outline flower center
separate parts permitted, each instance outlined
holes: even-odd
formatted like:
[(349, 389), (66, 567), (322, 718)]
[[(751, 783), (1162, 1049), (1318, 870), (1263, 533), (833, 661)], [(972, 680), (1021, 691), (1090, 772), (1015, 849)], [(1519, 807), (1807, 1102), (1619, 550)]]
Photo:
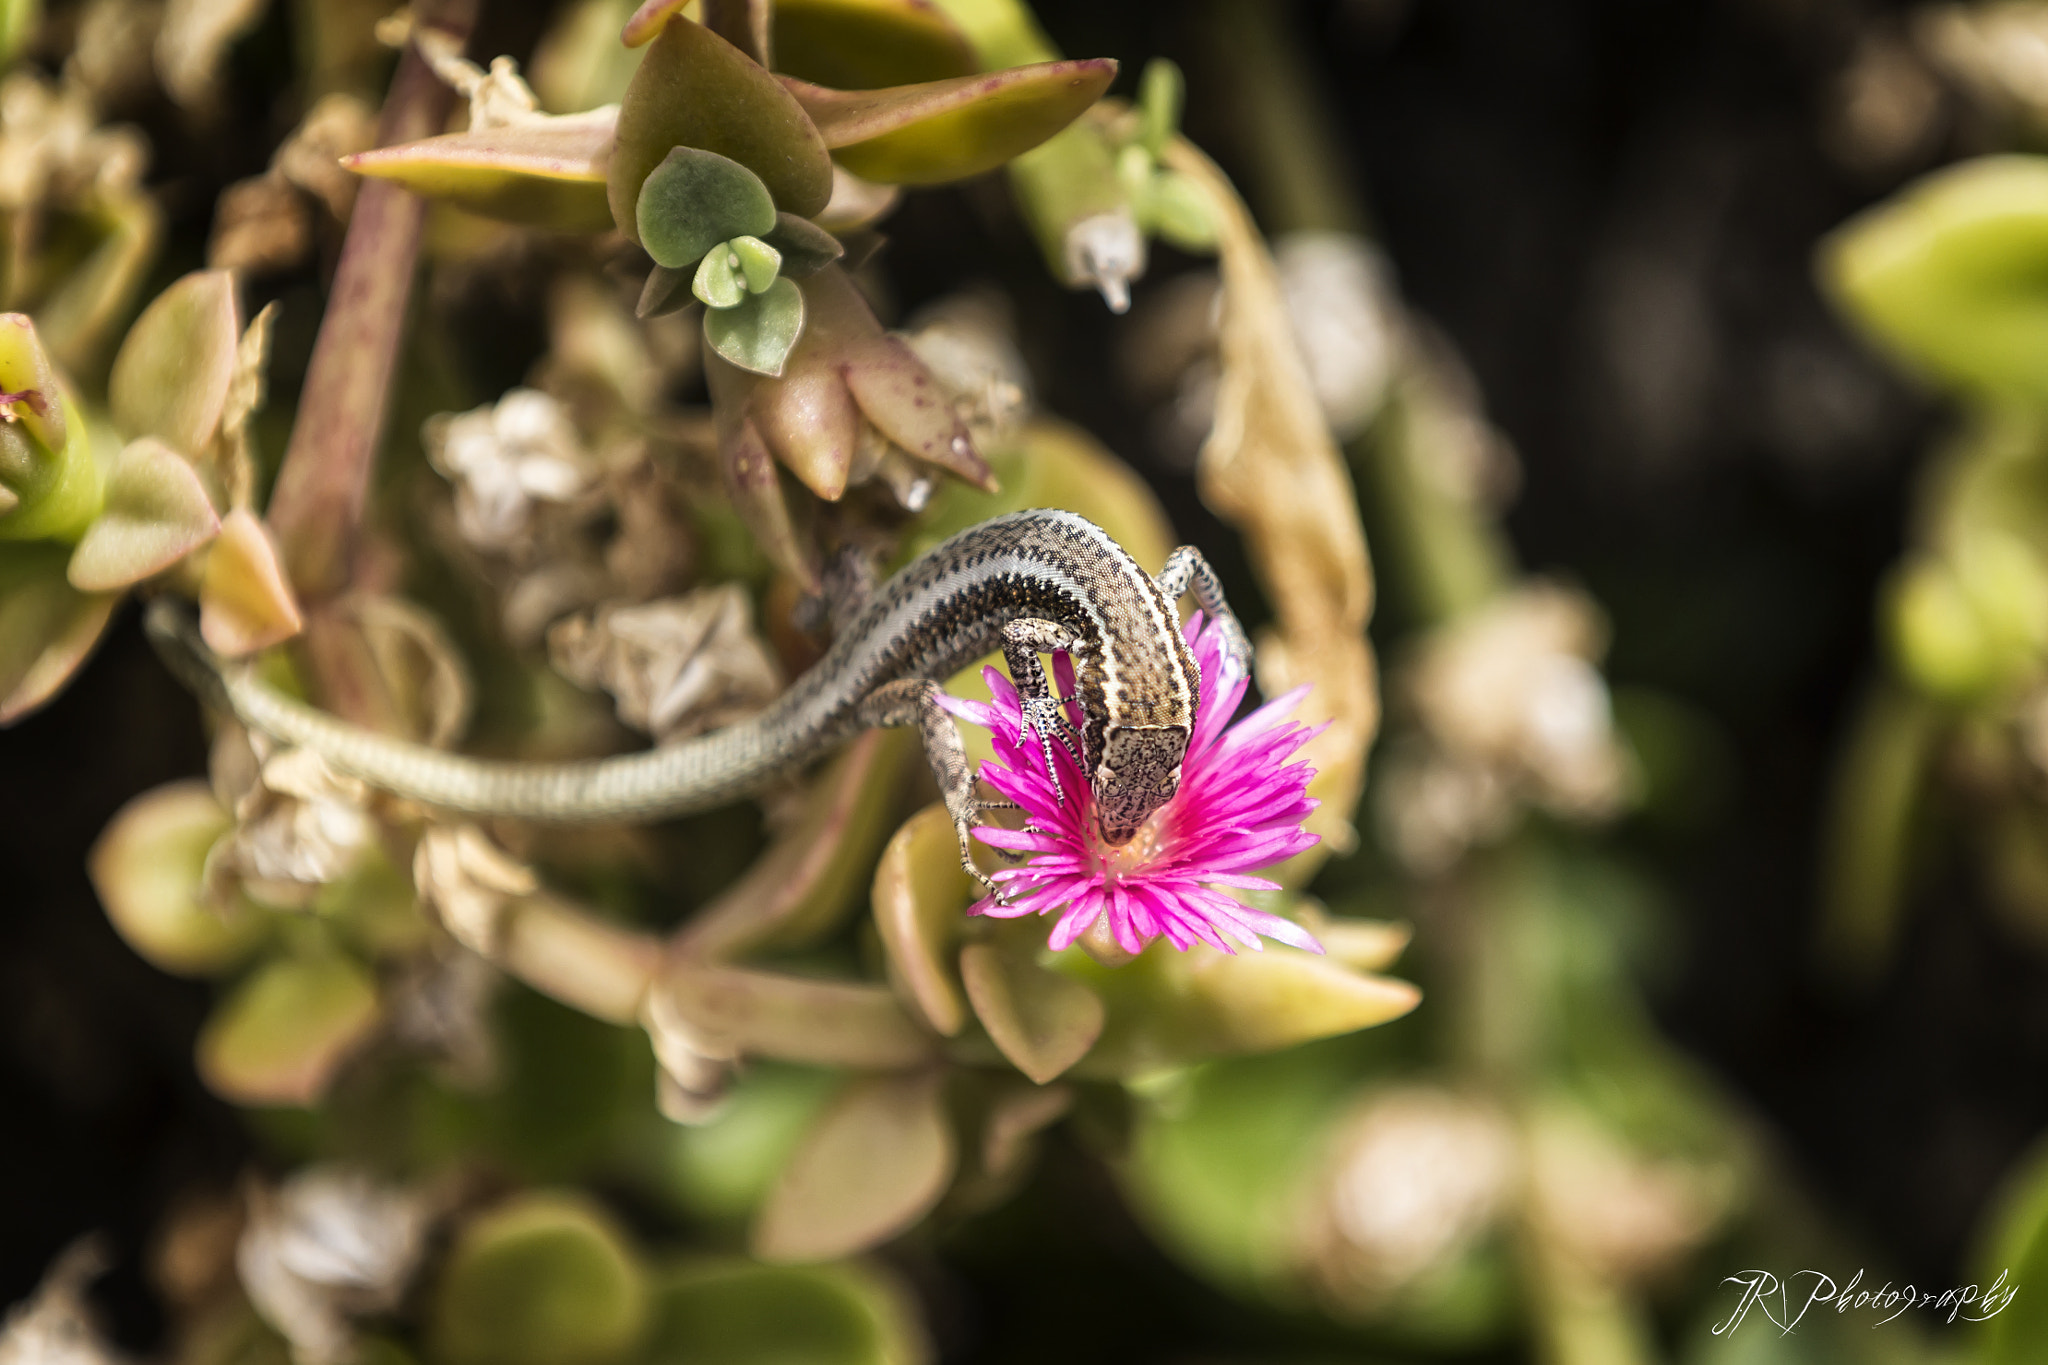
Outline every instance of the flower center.
[(1168, 818), (1176, 802), (1170, 801), (1151, 814), (1128, 841), (1120, 846), (1112, 846), (1102, 839), (1099, 831), (1091, 826), (1089, 840), (1097, 867), (1106, 885), (1123, 877), (1141, 875), (1166, 856), (1174, 842), (1174, 832)]

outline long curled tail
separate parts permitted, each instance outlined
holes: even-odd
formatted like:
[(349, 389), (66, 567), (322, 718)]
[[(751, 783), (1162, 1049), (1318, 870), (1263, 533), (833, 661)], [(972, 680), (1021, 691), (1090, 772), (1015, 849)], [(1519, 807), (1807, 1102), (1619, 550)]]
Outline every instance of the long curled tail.
[(377, 733), (301, 703), (260, 682), (248, 669), (222, 661), (205, 643), (189, 609), (170, 598), (158, 598), (144, 615), (147, 634), (169, 668), (205, 703), (231, 715), (248, 728), (286, 744), (312, 750), (333, 767), (385, 792), (456, 813), (567, 822), (652, 818), (704, 809), (735, 799), (758, 786), (766, 766), (754, 756), (759, 746), (749, 723), (678, 745), (607, 758), (563, 763), (515, 763), (475, 759)]

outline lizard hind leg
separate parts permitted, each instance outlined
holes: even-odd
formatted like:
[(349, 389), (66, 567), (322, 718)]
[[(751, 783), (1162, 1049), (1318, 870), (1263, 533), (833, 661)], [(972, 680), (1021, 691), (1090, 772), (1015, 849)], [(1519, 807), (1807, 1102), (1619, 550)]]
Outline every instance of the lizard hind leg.
[(1252, 659), (1252, 650), (1241, 624), (1226, 600), (1220, 580), (1199, 550), (1192, 546), (1181, 546), (1173, 551), (1155, 582), (1162, 592), (1174, 603), (1191, 591), (1207, 617), (1217, 622), (1225, 637), (1224, 648), (1226, 657), (1241, 675), (1249, 676)]
[(966, 753), (953, 717), (940, 704), (941, 686), (932, 680), (912, 678), (891, 682), (875, 689), (860, 705), (858, 717), (867, 727), (900, 728), (914, 726), (919, 729), (928, 761), (956, 833), (961, 865), (993, 900), (1006, 907), (1011, 902), (1000, 885), (974, 862), (970, 834), (982, 805), (974, 792), (976, 775)]

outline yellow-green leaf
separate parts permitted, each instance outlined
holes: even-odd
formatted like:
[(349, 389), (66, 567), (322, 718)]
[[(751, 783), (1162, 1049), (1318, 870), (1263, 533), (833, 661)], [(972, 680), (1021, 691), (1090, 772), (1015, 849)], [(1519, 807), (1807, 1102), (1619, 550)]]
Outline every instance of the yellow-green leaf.
[(883, 183), (932, 185), (990, 171), (1049, 139), (1096, 102), (1116, 75), (1117, 62), (1106, 59), (1041, 63), (994, 73), (867, 91), (834, 90), (785, 77), (785, 81), (840, 162), (856, 175)]
[(568, 232), (601, 232), (613, 224), (607, 193), (607, 168), (620, 111), (608, 107), (577, 114), (439, 136), (344, 157), (343, 164), (360, 175), (394, 181), (428, 198), (441, 199), (481, 216)]
[(319, 1100), (339, 1066), (373, 1032), (379, 1012), (376, 989), (367, 972), (355, 962), (337, 955), (280, 958), (262, 967), (216, 1008), (199, 1035), (196, 1060), (200, 1076), (217, 1095), (237, 1104), (310, 1106)]
[(51, 699), (82, 663), (104, 631), (119, 595), (110, 593), (83, 594), (66, 580), (69, 546), (45, 544), (0, 545), (0, 725), (11, 724)]
[(581, 1195), (540, 1191), (519, 1196), (473, 1220), (459, 1234), (434, 1293), (430, 1331), (434, 1359), (450, 1365), (601, 1365), (624, 1358), (638, 1343), (647, 1322), (648, 1290), (645, 1274), (614, 1220)]
[(761, 1211), (753, 1232), (753, 1250), (764, 1260), (783, 1262), (828, 1261), (872, 1247), (908, 1229), (935, 1205), (952, 1178), (956, 1147), (943, 1107), (940, 1073), (857, 1080), (827, 1109), (792, 1158)]
[(244, 902), (218, 909), (199, 901), (203, 868), (211, 847), (233, 824), (206, 781), (193, 779), (161, 786), (134, 798), (119, 810), (88, 854), (88, 873), (110, 921), (130, 947), (152, 964), (168, 972), (198, 976), (222, 971), (244, 961), (267, 929), (262, 917)]
[(961, 865), (952, 821), (943, 804), (935, 803), (919, 811), (899, 828), (885, 849), (873, 881), (872, 898), (875, 923), (892, 967), (891, 980), (929, 1025), (942, 1035), (953, 1036), (965, 1025), (966, 1007), (950, 958), (974, 887)]
[(774, 11), (773, 50), (776, 69), (804, 80), (840, 89), (871, 89), (971, 75), (979, 69), (972, 48), (956, 25), (928, 0), (777, 0)]
[(104, 507), (75, 548), (68, 565), (68, 580), (82, 592), (105, 592), (125, 588), (170, 567), (220, 533), (220, 521), (194, 468), (183, 456), (157, 439), (145, 436), (124, 447), (108, 476)]
[(233, 276), (227, 271), (200, 271), (183, 276), (150, 303), (130, 330), (115, 358), (107, 386), (115, 424), (125, 438), (153, 436), (190, 457), (202, 452), (218, 430), (232, 381), (242, 331)]
[(1065, 1072), (1086, 1054), (1102, 1033), (1105, 1013), (1101, 997), (1081, 983), (1044, 967), (1004, 945), (983, 943), (968, 946), (961, 955), (961, 975), (977, 1016), (1005, 1057), (1034, 1082), (1044, 1085)]

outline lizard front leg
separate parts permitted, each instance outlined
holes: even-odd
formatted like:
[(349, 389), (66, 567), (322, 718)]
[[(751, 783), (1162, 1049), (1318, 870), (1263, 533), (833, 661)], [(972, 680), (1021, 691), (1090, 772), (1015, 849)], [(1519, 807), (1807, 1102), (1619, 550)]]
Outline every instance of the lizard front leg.
[(1248, 676), (1252, 659), (1252, 650), (1240, 623), (1227, 602), (1219, 579), (1199, 550), (1192, 546), (1181, 546), (1171, 553), (1165, 567), (1154, 581), (1170, 600), (1176, 601), (1191, 590), (1205, 614), (1217, 622), (1224, 635), (1224, 654), (1241, 676)]
[(1055, 732), (1077, 764), (1086, 768), (1074, 728), (1064, 709), (1071, 698), (1054, 697), (1047, 685), (1039, 654), (1047, 652), (1073, 652), (1081, 646), (1081, 639), (1069, 626), (1038, 618), (1018, 618), (1003, 627), (1003, 650), (1013, 681), (1019, 691), (1023, 723), (1038, 737), (1055, 794), (1065, 802), (1051, 748)]
[(998, 904), (1008, 905), (1007, 895), (997, 883), (977, 866), (972, 855), (970, 832), (981, 810), (974, 794), (975, 773), (968, 760), (953, 717), (940, 704), (941, 686), (933, 680), (913, 678), (884, 684), (867, 695), (858, 708), (857, 717), (866, 727), (899, 728), (915, 725), (920, 731), (928, 761), (954, 827), (962, 866)]

